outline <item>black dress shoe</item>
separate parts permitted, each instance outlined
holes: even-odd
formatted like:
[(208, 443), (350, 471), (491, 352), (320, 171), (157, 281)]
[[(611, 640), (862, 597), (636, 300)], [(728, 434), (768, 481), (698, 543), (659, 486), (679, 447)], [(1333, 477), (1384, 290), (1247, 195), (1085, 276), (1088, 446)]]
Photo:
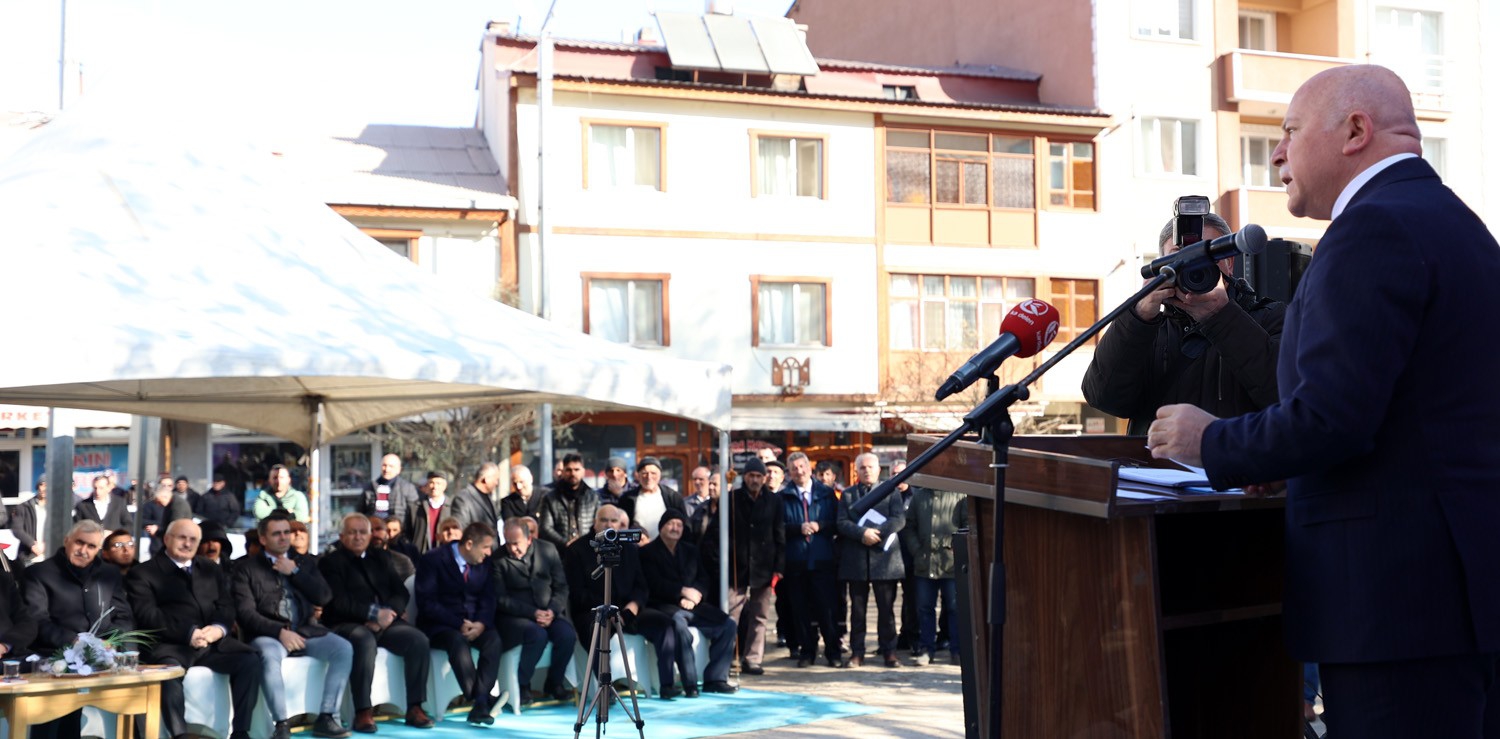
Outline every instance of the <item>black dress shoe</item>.
[(677, 697), (683, 695), (683, 690), (674, 685), (663, 687), (660, 691), (659, 697), (661, 700), (670, 701)]
[(732, 694), (737, 692), (737, 688), (725, 681), (708, 681), (703, 684), (702, 692), (718, 694)]
[(700, 691), (696, 684), (689, 684), (684, 690), (684, 696), (689, 699), (698, 698), (700, 695)]
[(420, 705), (410, 706), (405, 716), (405, 724), (410, 727), (422, 729), (430, 729), (435, 725), (435, 721), (430, 717)]
[(376, 733), (377, 730), (372, 708), (362, 709), (357, 711), (353, 722), (352, 728), (354, 732), (370, 734)]
[(863, 666), (863, 656), (850, 656), (839, 666), (842, 668), (858, 668)]
[(747, 675), (758, 676), (764, 675), (764, 670), (762, 666), (757, 664), (758, 665), (748, 665), (743, 669), (743, 673)]
[(573, 696), (572, 690), (565, 685), (560, 685), (550, 688), (544, 688), (546, 694), (555, 701), (566, 702), (572, 700)]
[(884, 666), (888, 668), (896, 668), (900, 667), (900, 662), (893, 652), (884, 656)]
[(342, 725), (333, 715), (324, 713), (318, 715), (312, 725), (311, 732), (314, 736), (335, 739), (339, 739), (350, 736), (350, 730)]
[(288, 721), (284, 720), (279, 720), (274, 722), (273, 729), (271, 735), (271, 739), (290, 739), (290, 725)]
[(804, 657), (799, 659), (797, 663), (797, 668), (804, 668), (814, 665), (815, 660), (811, 658)]
[(476, 702), (470, 711), (467, 717), (467, 723), (474, 725), (490, 726), (494, 724), (495, 720), (492, 714), (489, 706)]
[(530, 689), (528, 688), (522, 688), (520, 691), (519, 701), (522, 706), (530, 705), (535, 699)]

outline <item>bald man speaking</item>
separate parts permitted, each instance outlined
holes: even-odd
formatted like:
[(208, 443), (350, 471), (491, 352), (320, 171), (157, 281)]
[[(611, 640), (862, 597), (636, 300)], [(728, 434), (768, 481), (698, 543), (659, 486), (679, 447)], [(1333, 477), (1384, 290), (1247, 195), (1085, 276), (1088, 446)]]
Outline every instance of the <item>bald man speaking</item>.
[(1332, 220), (1287, 312), (1278, 368), (1280, 402), (1264, 410), (1224, 421), (1186, 404), (1163, 407), (1147, 437), (1153, 456), (1203, 464), (1216, 487), (1252, 486), (1287, 480), (1285, 620), (1290, 656), (1321, 664), (1329, 732), (1341, 737), (1500, 737), (1500, 692), (1494, 688), (1500, 637), (1500, 387), (1500, 348), (1484, 327), (1500, 326), (1500, 248), (1484, 224), (1442, 182), (1420, 155), (1421, 141), (1408, 89), (1394, 73), (1378, 66), (1352, 65), (1319, 73), (1298, 89), (1285, 115), (1283, 140), (1273, 153), (1294, 215)]

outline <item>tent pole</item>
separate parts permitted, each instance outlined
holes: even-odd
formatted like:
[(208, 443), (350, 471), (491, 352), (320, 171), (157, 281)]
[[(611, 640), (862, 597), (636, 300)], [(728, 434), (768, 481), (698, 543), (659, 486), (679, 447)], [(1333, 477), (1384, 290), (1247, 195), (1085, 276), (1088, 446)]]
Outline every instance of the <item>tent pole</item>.
[(720, 488), (719, 523), (720, 527), (719, 546), (719, 559), (720, 607), (725, 613), (729, 612), (729, 503), (731, 499), (728, 473), (732, 468), (732, 458), (730, 454), (730, 434), (726, 429), (719, 432)]
[(309, 514), (309, 554), (317, 554), (320, 550), (320, 538), (322, 518), (322, 485), (321, 474), (323, 442), (324, 406), (322, 399), (317, 399), (311, 415), (311, 444), (309, 450), (309, 458), (307, 490)]
[(62, 548), (66, 534), (71, 527), (72, 508), (75, 501), (74, 486), (75, 420), (69, 412), (55, 407), (49, 409), (48, 429), (46, 443), (45, 467), (49, 491), (46, 507), (46, 530), (38, 532), (38, 538), (47, 545), (43, 556), (51, 557)]
[(539, 477), (543, 485), (550, 484), (553, 480), (553, 472), (555, 465), (553, 446), (552, 403), (543, 403), (540, 407), (537, 421), (540, 464)]

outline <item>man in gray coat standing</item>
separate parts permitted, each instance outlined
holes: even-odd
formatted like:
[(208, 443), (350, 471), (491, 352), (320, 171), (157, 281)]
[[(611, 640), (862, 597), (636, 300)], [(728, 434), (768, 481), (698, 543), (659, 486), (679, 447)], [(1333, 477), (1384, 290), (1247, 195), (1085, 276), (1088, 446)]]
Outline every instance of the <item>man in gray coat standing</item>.
[(900, 496), (890, 495), (859, 519), (852, 515), (850, 508), (871, 491), (877, 482), (880, 470), (878, 457), (872, 453), (863, 453), (855, 461), (857, 484), (846, 489), (840, 499), (837, 523), (840, 550), (839, 579), (847, 583), (850, 606), (850, 657), (841, 664), (845, 668), (862, 666), (865, 647), (868, 596), (873, 589), (876, 601), (878, 649), (886, 667), (898, 667), (900, 663), (896, 656), (896, 626), (894, 604), (897, 584), (904, 576), (904, 567), (896, 534), (905, 526), (905, 514)]

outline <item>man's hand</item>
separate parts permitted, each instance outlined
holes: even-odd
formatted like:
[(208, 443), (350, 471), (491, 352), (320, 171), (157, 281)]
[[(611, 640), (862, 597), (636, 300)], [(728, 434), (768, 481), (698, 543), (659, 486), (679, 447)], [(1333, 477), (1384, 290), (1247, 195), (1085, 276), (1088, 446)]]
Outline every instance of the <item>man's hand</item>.
[(862, 534), (862, 543), (866, 546), (873, 546), (879, 544), (881, 540), (878, 529), (865, 528)]
[(483, 634), (485, 627), (481, 622), (464, 620), (461, 627), (460, 632), (467, 641), (473, 641), (478, 638)]
[(283, 628), (277, 637), (285, 649), (289, 652), (296, 652), (305, 648), (306, 644), (306, 639), (296, 632), (289, 629)]
[(535, 611), (534, 619), (538, 625), (544, 628), (549, 627), (555, 618), (555, 614), (549, 609), (539, 609)]
[(381, 608), (377, 613), (377, 623), (381, 631), (389, 627), (399, 615), (393, 609), (387, 608)]
[(194, 648), (205, 648), (217, 641), (222, 639), (226, 634), (223, 628), (214, 625), (210, 625), (201, 628), (195, 629), (190, 636), (190, 645)]
[(159, 526), (152, 524), (144, 525), (144, 529), (148, 536), (154, 536)]
[(285, 553), (275, 559), (272, 565), (273, 569), (282, 575), (290, 577), (297, 568), (297, 563)]
[(1173, 295), (1175, 289), (1170, 285), (1165, 285), (1148, 294), (1138, 301), (1134, 309), (1137, 316), (1143, 321), (1150, 322), (1158, 319), (1161, 307), (1166, 300)]
[(1248, 485), (1244, 487), (1245, 494), (1250, 497), (1273, 497), (1285, 494), (1286, 490), (1286, 481), (1277, 481), (1272, 483), (1254, 484)]
[(804, 522), (801, 526), (801, 533), (805, 536), (813, 535), (819, 531), (819, 524), (815, 521), (811, 521), (809, 522)]
[(44, 556), (46, 551), (44, 543), (38, 539), (31, 548), (32, 553), (37, 556)]
[(1175, 404), (1161, 407), (1148, 432), (1146, 445), (1154, 458), (1167, 459), (1194, 466), (1202, 466), (1201, 444), (1204, 430), (1218, 418), (1190, 404)]
[(624, 606), (622, 610), (630, 612), (634, 616), (639, 616), (640, 607), (638, 603), (634, 601), (631, 601)]
[(695, 604), (702, 601), (703, 597), (702, 592), (697, 589), (692, 587), (684, 586), (681, 590), (682, 597), (690, 600)]
[(1228, 303), (1228, 296), (1222, 278), (1211, 291), (1203, 294), (1195, 294), (1175, 289), (1165, 302), (1181, 309), (1187, 313), (1197, 322), (1203, 322), (1215, 314)]

